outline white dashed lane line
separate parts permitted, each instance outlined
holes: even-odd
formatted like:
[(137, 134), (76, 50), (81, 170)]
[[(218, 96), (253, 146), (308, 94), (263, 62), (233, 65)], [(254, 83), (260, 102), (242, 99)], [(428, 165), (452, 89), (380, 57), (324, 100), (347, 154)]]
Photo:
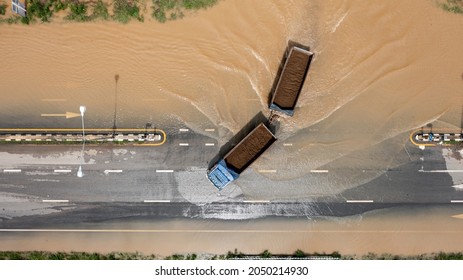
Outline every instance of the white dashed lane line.
[(327, 173), (330, 171), (326, 170), (310, 170), (311, 173)]
[(179, 146), (189, 146), (189, 143), (179, 143)]
[(276, 170), (258, 170), (258, 172), (263, 173), (275, 173), (278, 171)]
[(293, 146), (293, 144), (291, 143), (284, 143), (283, 146)]
[(70, 201), (68, 200), (42, 200), (43, 203), (67, 203)]
[(463, 200), (451, 200), (451, 203), (463, 203)]
[(181, 132), (187, 132), (190, 130), (188, 129), (182, 128), (178, 130)]
[(244, 200), (243, 203), (270, 203), (270, 201), (268, 200)]
[(174, 172), (174, 170), (156, 170), (156, 173), (170, 173)]
[(68, 173), (72, 172), (72, 170), (66, 169), (57, 169), (53, 171), (56, 173)]
[(121, 173), (124, 171), (122, 170), (105, 170), (104, 172), (105, 174), (114, 173)]
[(371, 200), (346, 200), (346, 203), (372, 203), (375, 201)]
[(168, 200), (145, 200), (142, 202), (147, 203), (169, 203), (172, 201)]
[(23, 170), (19, 169), (4, 169), (3, 172), (6, 173), (19, 173)]
[(216, 130), (214, 129), (208, 128), (210, 129), (205, 129), (206, 132), (213, 132)]
[(205, 143), (205, 146), (215, 146), (215, 144), (213, 143)]

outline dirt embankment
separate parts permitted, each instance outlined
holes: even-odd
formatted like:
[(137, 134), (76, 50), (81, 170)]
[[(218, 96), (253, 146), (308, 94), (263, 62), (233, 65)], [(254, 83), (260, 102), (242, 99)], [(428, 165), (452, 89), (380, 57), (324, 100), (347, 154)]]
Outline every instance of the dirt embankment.
[(243, 171), (256, 159), (276, 140), (272, 133), (261, 123), (257, 128), (250, 133), (246, 138), (237, 145), (229, 154), (225, 156), (225, 160), (228, 166), (229, 166), (236, 170), (239, 174)]
[(303, 84), (308, 68), (311, 58), (312, 57), (305, 52), (294, 48), (287, 59), (286, 66), (281, 73), (281, 77), (274, 94), (275, 96), (273, 102), (281, 108), (286, 109), (292, 109), (295, 107), (297, 99)]

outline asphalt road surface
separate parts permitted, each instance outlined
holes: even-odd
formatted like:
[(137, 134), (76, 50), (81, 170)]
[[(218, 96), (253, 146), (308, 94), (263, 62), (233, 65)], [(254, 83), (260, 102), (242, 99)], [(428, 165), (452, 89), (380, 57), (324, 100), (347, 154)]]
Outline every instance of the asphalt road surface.
[[(240, 185), (231, 185), (220, 192), (206, 179), (206, 171), (213, 158), (217, 156), (220, 147), (213, 139), (182, 128), (179, 132), (168, 135), (165, 145), (154, 147), (108, 144), (86, 146), (83, 154), (80, 145), (27, 145), (5, 144), (0, 147), (0, 193), (2, 197), (0, 212), (3, 228), (75, 221), (92, 221), (135, 216), (184, 217), (231, 219), (244, 219), (271, 216), (344, 216), (362, 213), (374, 209), (412, 205), (453, 205), (463, 202), (463, 193), (452, 187), (452, 179), (447, 171), (440, 146), (422, 150), (410, 143), (405, 146), (403, 155), (409, 158), (407, 163), (385, 171), (381, 176), (357, 187), (338, 193), (296, 195), (283, 197), (273, 192), (247, 192), (246, 184), (251, 182), (261, 188), (284, 188), (289, 182), (281, 181), (274, 182), (265, 178), (265, 173), (272, 173), (278, 170), (247, 169), (239, 179)], [(304, 179), (308, 182), (320, 177), (327, 178), (353, 172), (349, 161), (338, 161), (319, 170), (310, 171)], [(370, 166), (357, 166), (358, 172), (377, 172)], [(82, 169), (83, 177), (77, 177), (78, 168)], [(278, 142), (274, 145), (285, 145)]]

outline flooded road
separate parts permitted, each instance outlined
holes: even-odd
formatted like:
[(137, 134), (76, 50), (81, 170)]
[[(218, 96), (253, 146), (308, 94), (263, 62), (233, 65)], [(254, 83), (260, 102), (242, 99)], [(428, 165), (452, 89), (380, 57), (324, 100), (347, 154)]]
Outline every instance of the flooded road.
[(378, 211), (361, 216), (327, 219), (260, 219), (249, 221), (232, 221), (181, 219), (128, 220), (61, 226), (58, 230), (50, 229), (43, 232), (0, 232), (0, 250), (86, 251), (91, 252), (139, 252), (146, 254), (166, 255), (191, 253), (202, 254), (224, 254), (235, 249), (248, 254), (258, 254), (267, 249), (274, 254), (293, 254), (298, 248), (306, 252), (330, 253), (337, 251), (344, 255), (355, 255), (359, 257), (370, 252), (381, 254), (386, 253), (404, 255), (416, 255), (437, 252), (455, 252), (463, 250), (460, 240), (463, 231), (462, 208), (458, 207), (409, 207)]
[[(115, 109), (118, 127), (143, 127), (147, 121), (172, 133), (180, 127), (188, 127), (218, 140), (218, 145), (222, 145), (257, 113), (263, 110), (268, 115), (268, 96), (288, 40), (292, 40), (310, 47), (315, 56), (294, 117), (283, 120), (277, 135), (281, 142), (292, 146), (277, 145), (252, 166), (256, 169), (276, 169), (285, 171), (261, 175), (278, 183), (305, 178), (303, 184), (310, 184), (309, 169), (326, 169), (339, 161), (351, 162), (352, 170), (332, 175), (326, 183), (330, 186), (329, 193), (337, 193), (373, 180), (389, 169), (404, 163), (404, 157), (399, 156), (411, 130), (435, 121), (435, 125), (459, 130), (461, 119), (463, 61), (461, 55), (463, 16), (442, 11), (433, 1), (422, 0), (398, 1), (376, 1), (334, 0), (252, 1), (224, 0), (212, 8), (192, 14), (181, 20), (160, 24), (151, 20), (144, 23), (133, 22), (126, 25), (109, 22), (87, 23), (64, 23), (0, 26), (0, 50), (3, 54), (0, 70), (0, 127), (80, 127), (80, 119), (59, 119), (40, 117), (42, 113), (76, 112), (79, 105), (87, 105), (86, 124), (90, 127), (113, 127)], [(374, 164), (370, 173), (361, 173), (373, 160)], [(323, 193), (326, 189), (321, 187), (311, 192)], [(203, 129), (218, 128), (211, 134)]]

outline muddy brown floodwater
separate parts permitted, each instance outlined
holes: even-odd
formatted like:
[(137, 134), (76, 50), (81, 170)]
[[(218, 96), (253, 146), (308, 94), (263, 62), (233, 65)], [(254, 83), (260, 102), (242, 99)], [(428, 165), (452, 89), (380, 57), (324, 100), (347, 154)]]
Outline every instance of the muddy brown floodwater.
[[(273, 147), (252, 166), (264, 169), (268, 166), (285, 172), (264, 174), (270, 179), (284, 181), (308, 176), (310, 170), (343, 160), (354, 159), (361, 163), (375, 156), (375, 173), (330, 175), (331, 192), (337, 193), (372, 180), (389, 168), (400, 165), (397, 154), (408, 138), (407, 132), (441, 118), (443, 127), (459, 128), (461, 114), (448, 115), (456, 105), (460, 111), (462, 102), (461, 83), (463, 35), (463, 16), (444, 11), (431, 0), (386, 1), (330, 0), (278, 0), (258, 1), (224, 0), (212, 8), (190, 14), (184, 19), (160, 24), (152, 20), (123, 25), (112, 22), (36, 24), (29, 26), (0, 24), (0, 51), (2, 55), (0, 71), (0, 126), (81, 127), (78, 118), (68, 120), (40, 117), (42, 113), (76, 112), (80, 105), (87, 105), (86, 122), (87, 127), (113, 127), (115, 114), (118, 127), (143, 126), (148, 122), (169, 132), (185, 126), (218, 139), (218, 146), (225, 143), (257, 113), (263, 110), (268, 114), (268, 98), (283, 53), (289, 40), (308, 46), (315, 54), (308, 77), (301, 92), (294, 117), (283, 121), (277, 135), (279, 142), (292, 144)], [(215, 132), (203, 132), (209, 127), (216, 128)], [(322, 188), (311, 193), (322, 193), (328, 188)], [(363, 169), (353, 163), (352, 170)], [(114, 78), (116, 74), (120, 76), (116, 86)], [(311, 187), (311, 179), (303, 184)]]

